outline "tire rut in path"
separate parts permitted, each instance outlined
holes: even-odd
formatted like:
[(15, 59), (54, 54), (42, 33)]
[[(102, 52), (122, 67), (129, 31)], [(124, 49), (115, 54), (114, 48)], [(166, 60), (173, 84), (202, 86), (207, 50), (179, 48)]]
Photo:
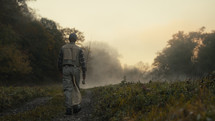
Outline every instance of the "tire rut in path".
[(31, 101), (27, 102), (23, 105), (19, 106), (18, 108), (6, 110), (5, 112), (0, 113), (0, 116), (10, 115), (14, 115), (20, 113), (31, 110), (37, 107), (45, 104), (50, 100), (53, 98), (51, 97), (38, 97), (40, 98), (36, 98)]

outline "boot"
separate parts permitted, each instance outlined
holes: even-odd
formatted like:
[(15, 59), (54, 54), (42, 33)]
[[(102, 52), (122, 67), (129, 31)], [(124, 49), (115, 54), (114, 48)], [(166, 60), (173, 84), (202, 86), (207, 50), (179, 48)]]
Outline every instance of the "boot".
[(72, 111), (71, 108), (67, 108), (66, 111), (66, 113), (64, 114), (68, 115), (72, 115)]
[(74, 106), (73, 107), (73, 113), (77, 113), (81, 111), (81, 106), (80, 105), (76, 105)]

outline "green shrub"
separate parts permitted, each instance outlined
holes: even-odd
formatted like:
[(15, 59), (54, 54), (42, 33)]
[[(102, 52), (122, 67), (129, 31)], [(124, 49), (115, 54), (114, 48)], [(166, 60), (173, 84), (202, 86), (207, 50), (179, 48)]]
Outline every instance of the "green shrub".
[(95, 102), (96, 106), (94, 116), (99, 118), (101, 120), (113, 120), (111, 121), (120, 120), (138, 120), (149, 121), (153, 120), (162, 121), (170, 120), (172, 121), (181, 119), (184, 120), (214, 120), (215, 108), (215, 96), (214, 90), (215, 82), (211, 80), (201, 80), (197, 81), (192, 81), (170, 82), (156, 82), (144, 84), (140, 83), (125, 83), (116, 85), (112, 85), (104, 87), (99, 87), (94, 89)]

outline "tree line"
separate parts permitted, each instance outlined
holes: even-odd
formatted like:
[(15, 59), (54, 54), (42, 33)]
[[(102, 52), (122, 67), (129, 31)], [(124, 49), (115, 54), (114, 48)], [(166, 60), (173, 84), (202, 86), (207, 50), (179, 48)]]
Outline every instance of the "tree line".
[(37, 19), (30, 8), (29, 9), (26, 3), (27, 0), (0, 0), (0, 82), (5, 84), (6, 83), (28, 81), (32, 82), (41, 83), (45, 80), (59, 80), (59, 75), (57, 67), (57, 59), (60, 48), (64, 43), (69, 33), (74, 32), (78, 34), (79, 41), (84, 41), (83, 33), (79, 31), (74, 28), (62, 28), (55, 22), (46, 18)]
[[(57, 81), (61, 80), (57, 67), (57, 59), (60, 48), (65, 42), (71, 32), (75, 32), (78, 36), (79, 42), (85, 41), (83, 33), (73, 28), (63, 28), (55, 22), (46, 18), (37, 19), (30, 8), (29, 9), (26, 3), (27, 0), (0, 0), (0, 80), (1, 84), (18, 82), (23, 83), (23, 81), (30, 82), (41, 83), (49, 81)], [(205, 27), (203, 27), (198, 31), (186, 33), (180, 31), (172, 36), (172, 39), (169, 40), (165, 48), (157, 54), (157, 57), (155, 57), (152, 71), (148, 65), (142, 62), (140, 62), (134, 66), (126, 66), (122, 67), (119, 60), (120, 56), (116, 50), (105, 43), (97, 42), (92, 42), (91, 45), (84, 45), (86, 55), (88, 70), (88, 79), (92, 80), (93, 83), (97, 83), (103, 81), (102, 83), (111, 82), (120, 82), (125, 75), (128, 81), (141, 81), (145, 79), (165, 79), (185, 77), (200, 77), (207, 73), (212, 73), (215, 69), (215, 58), (214, 54), (215, 50), (215, 31), (209, 32), (205, 32)]]
[(214, 54), (215, 50), (215, 31), (209, 32), (204, 32), (205, 28), (206, 27), (202, 27), (198, 31), (186, 33), (182, 31), (180, 31), (172, 36), (172, 39), (169, 40), (166, 46), (162, 51), (158, 53), (157, 57), (154, 60), (153, 66), (155, 67), (152, 71), (151, 75), (152, 74), (159, 78), (166, 78), (166, 79), (174, 77), (174, 78), (178, 78), (182, 77), (187, 78), (203, 78), (201, 77), (208, 75), (206, 74), (214, 73), (215, 69), (215, 58)]

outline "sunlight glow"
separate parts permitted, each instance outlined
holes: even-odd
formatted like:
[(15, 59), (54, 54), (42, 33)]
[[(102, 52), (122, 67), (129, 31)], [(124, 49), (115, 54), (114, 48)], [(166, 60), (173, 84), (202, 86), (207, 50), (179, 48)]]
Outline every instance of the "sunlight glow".
[(140, 61), (152, 63), (157, 52), (162, 50), (165, 46), (167, 41), (171, 38), (172, 35), (180, 30), (187, 32), (190, 31), (196, 31), (203, 26), (205, 26), (207, 31), (215, 30), (215, 18), (214, 14), (215, 10), (215, 1), (213, 0), (150, 0), (75, 0), (38, 0), (34, 2), (28, 2), (30, 7), (36, 10), (36, 13), (43, 17), (46, 17), (55, 21), (64, 27), (68, 27), (72, 28), (74, 27), (80, 31), (84, 32), (87, 41), (97, 40), (98, 41), (104, 41), (116, 48), (122, 56), (121, 60), (122, 64), (135, 64)]

